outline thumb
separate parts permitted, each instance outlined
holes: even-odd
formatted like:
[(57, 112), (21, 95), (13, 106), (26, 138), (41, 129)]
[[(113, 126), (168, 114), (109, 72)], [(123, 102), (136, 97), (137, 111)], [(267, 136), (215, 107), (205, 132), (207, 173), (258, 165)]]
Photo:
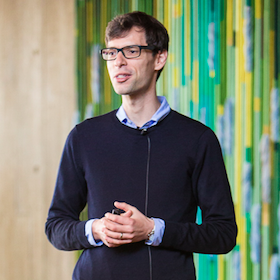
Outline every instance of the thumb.
[(134, 213), (130, 210), (127, 211), (121, 214), (121, 216), (125, 217), (129, 217), (130, 218), (133, 214)]
[(114, 204), (115, 207), (125, 211), (126, 212), (130, 210), (132, 213), (132, 211), (134, 207), (124, 202), (121, 202), (115, 201)]

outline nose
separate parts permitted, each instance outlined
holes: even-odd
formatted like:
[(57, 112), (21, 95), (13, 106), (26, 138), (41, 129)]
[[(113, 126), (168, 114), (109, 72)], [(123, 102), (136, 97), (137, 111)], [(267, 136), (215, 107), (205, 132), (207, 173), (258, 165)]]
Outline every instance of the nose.
[(114, 61), (115, 66), (120, 67), (124, 65), (126, 65), (126, 59), (121, 51), (119, 51), (115, 60)]

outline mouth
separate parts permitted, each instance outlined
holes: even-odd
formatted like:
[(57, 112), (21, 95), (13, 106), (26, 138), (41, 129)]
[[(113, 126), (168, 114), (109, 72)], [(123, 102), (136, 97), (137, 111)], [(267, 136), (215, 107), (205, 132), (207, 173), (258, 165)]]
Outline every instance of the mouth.
[(131, 75), (126, 73), (119, 73), (121, 74), (117, 74), (115, 77), (116, 81), (120, 83), (122, 83), (128, 80)]

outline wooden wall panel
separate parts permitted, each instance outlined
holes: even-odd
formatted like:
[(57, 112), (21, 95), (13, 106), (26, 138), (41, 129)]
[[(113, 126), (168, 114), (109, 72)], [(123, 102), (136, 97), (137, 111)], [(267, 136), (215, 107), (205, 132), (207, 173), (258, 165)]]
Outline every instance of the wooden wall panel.
[(1, 250), (0, 259), (0, 280), (56, 280), (70, 279), (75, 262), (73, 253), (57, 251), (48, 241), (44, 233), (44, 226), (55, 183), (57, 169), (64, 142), (68, 133), (72, 126), (72, 117), (75, 110), (75, 67), (74, 63), (75, 51), (75, 29), (74, 0), (0, 0), (0, 177), (0, 246)]

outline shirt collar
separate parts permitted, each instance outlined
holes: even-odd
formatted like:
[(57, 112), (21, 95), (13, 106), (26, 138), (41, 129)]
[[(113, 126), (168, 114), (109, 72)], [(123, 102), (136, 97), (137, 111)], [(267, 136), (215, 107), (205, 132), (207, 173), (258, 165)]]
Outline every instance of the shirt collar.
[[(145, 129), (150, 128), (150, 127), (155, 125), (169, 114), (170, 110), (171, 110), (169, 105), (165, 97), (163, 96), (157, 96), (158, 99), (160, 103), (161, 104), (159, 108), (151, 118), (150, 120), (143, 125), (140, 129)], [(116, 115), (120, 122), (129, 127), (137, 129), (138, 128), (128, 117), (122, 105), (121, 105), (116, 114)]]

